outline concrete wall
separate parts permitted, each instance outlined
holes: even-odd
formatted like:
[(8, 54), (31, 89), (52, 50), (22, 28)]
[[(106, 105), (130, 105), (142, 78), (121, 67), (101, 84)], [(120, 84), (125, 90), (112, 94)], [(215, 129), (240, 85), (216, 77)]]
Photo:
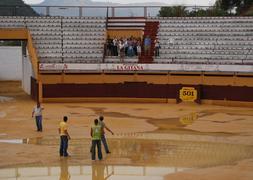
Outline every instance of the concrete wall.
[(23, 67), (22, 80), (22, 87), (25, 92), (30, 95), (31, 93), (31, 76), (34, 77), (32, 67), (32, 65), (30, 61), (29, 56), (24, 56), (22, 60)]
[(0, 80), (22, 80), (22, 48), (20, 47), (12, 47), (0, 46)]

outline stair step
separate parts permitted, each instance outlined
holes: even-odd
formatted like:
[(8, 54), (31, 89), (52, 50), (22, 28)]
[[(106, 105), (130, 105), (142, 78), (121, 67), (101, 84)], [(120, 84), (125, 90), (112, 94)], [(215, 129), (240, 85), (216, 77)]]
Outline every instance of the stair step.
[(148, 36), (147, 35), (151, 38), (151, 50), (150, 55), (145, 55), (144, 52), (142, 52), (138, 62), (141, 63), (151, 63), (153, 62), (154, 50), (154, 41), (157, 37), (158, 30), (159, 26), (159, 22), (155, 21), (157, 22), (147, 22), (145, 23), (144, 32), (144, 36)]

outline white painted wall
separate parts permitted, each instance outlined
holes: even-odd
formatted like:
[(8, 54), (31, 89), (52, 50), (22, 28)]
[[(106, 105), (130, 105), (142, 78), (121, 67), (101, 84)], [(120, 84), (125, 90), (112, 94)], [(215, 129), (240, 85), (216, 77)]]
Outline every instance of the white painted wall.
[(6, 46), (0, 46), (0, 81), (7, 81), (11, 80), (18, 81), (22, 81), (22, 87), (24, 91), (28, 94), (31, 94), (31, 76), (35, 77), (33, 72), (32, 67), (29, 57), (29, 56), (22, 57), (22, 50), (21, 46), (14, 47)]
[(23, 68), (22, 66), (23, 71), (22, 76), (22, 87), (25, 92), (30, 95), (31, 93), (31, 76), (33, 76), (33, 74), (32, 65), (30, 61), (29, 56), (25, 56), (27, 57), (23, 57), (22, 64)]
[(16, 47), (0, 46), (0, 80), (22, 80), (22, 49), (20, 45), (20, 47)]

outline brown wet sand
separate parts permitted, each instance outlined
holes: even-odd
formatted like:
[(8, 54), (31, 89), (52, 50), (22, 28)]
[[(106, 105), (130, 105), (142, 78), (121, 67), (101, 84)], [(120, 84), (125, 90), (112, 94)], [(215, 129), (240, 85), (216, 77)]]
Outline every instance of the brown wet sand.
[[(35, 123), (30, 114), (35, 103), (21, 90), (19, 82), (0, 82), (0, 161), (0, 179), (20, 177), (24, 179), (40, 178), (49, 179), (65, 179), (69, 176), (75, 179), (105, 179), (106, 175), (110, 179), (215, 179), (253, 179), (253, 108), (227, 107), (207, 105), (183, 104), (148, 104), (96, 103), (43, 103), (42, 105), (45, 109), (43, 115), (43, 132), (36, 132)], [(107, 133), (110, 148), (112, 153), (108, 155), (104, 154), (104, 161), (91, 162), (89, 150), (90, 145), (89, 132), (93, 120), (101, 114), (105, 116), (105, 123), (115, 132), (114, 136)], [(62, 159), (58, 157), (59, 141), (57, 131), (58, 125), (64, 115), (69, 116), (69, 132), (72, 138), (69, 148), (72, 158)], [(16, 140), (12, 143), (3, 143), (2, 140)]]

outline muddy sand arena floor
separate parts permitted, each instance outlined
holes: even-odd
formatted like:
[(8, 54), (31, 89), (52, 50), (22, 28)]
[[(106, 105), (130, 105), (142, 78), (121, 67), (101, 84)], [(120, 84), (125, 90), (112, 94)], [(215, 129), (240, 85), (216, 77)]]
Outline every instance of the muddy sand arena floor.
[[(43, 113), (43, 132), (36, 132), (35, 122), (31, 115), (32, 108), (35, 106), (35, 102), (21, 90), (19, 82), (0, 82), (0, 179), (41, 179), (45, 180), (58, 179), (64, 180), (69, 179), (94, 179), (101, 180), (105, 179), (116, 180), (200, 180), (253, 180), (253, 108), (237, 107), (228, 107), (209, 105), (181, 104), (166, 104), (104, 103), (43, 103), (42, 105), (45, 109)], [(103, 149), (103, 161), (91, 161), (89, 149), (91, 140), (89, 135), (91, 123), (100, 115), (104, 115), (107, 126), (116, 134), (106, 133), (110, 149), (112, 153), (107, 155)], [(72, 138), (69, 145), (70, 158), (59, 158), (59, 144), (58, 125), (64, 115), (68, 116), (69, 132)]]

